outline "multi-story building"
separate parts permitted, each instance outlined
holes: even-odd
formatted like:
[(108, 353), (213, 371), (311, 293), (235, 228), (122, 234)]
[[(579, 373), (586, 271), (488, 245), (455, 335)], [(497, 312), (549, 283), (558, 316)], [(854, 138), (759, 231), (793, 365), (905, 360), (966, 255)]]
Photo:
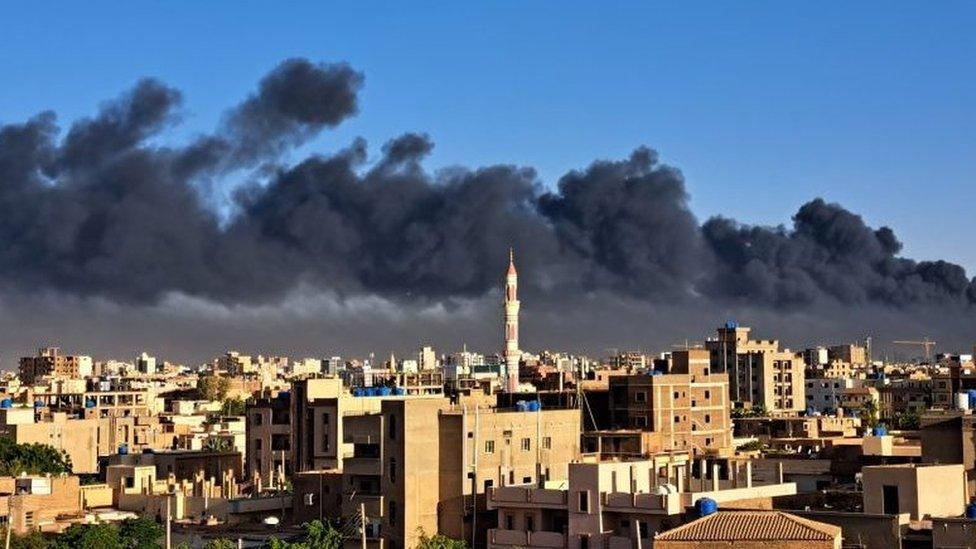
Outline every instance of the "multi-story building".
[(853, 379), (835, 378), (809, 378), (805, 379), (805, 390), (806, 410), (826, 414), (834, 414), (841, 406), (842, 396), (845, 390), (859, 386), (859, 382)]
[(837, 361), (847, 363), (859, 368), (868, 364), (867, 350), (865, 346), (853, 344), (845, 344), (843, 345), (833, 345), (828, 348), (828, 356), (830, 361)]
[(496, 526), (489, 530), (487, 548), (492, 549), (539, 548), (652, 547), (654, 534), (682, 524), (684, 511), (702, 497), (712, 499), (722, 506), (744, 501), (748, 505), (768, 508), (773, 498), (797, 494), (797, 484), (777, 478), (763, 485), (753, 478), (751, 463), (733, 462), (723, 470), (720, 464), (698, 463), (697, 471), (688, 456), (671, 454), (633, 461), (576, 462), (569, 465), (567, 481), (559, 486), (523, 486), (497, 487), (489, 491), (488, 506), (497, 512)]
[(745, 407), (761, 406), (768, 411), (799, 411), (805, 408), (804, 380), (805, 374), (802, 356), (780, 348), (777, 340), (749, 340), (750, 327), (739, 327), (735, 322), (730, 322), (717, 330), (718, 338), (706, 340), (706, 348), (709, 353), (712, 371), (728, 374), (731, 400)]
[[(379, 411), (341, 415), (333, 421), (340, 422), (344, 455), (340, 467), (296, 474), (295, 507), (300, 518), (354, 516), (364, 509), (370, 545), (396, 549), (415, 546), (420, 531), (430, 535), (438, 533), (484, 546), (484, 532), (494, 525), (495, 513), (485, 506), (485, 492), (496, 486), (525, 485), (541, 486), (549, 481), (566, 479), (568, 463), (580, 457), (580, 412), (576, 409), (553, 409), (525, 411), (470, 405), (459, 407), (440, 395), (382, 397)], [(371, 397), (359, 397), (355, 400), (367, 401)]]
[(48, 377), (70, 379), (80, 379), (93, 375), (93, 362), (91, 356), (77, 355), (62, 355), (59, 348), (53, 347), (39, 349), (37, 356), (21, 358), (19, 362), (19, 375), (21, 382), (27, 385), (36, 384), (42, 377)]
[(292, 435), (291, 399), (289, 393), (283, 391), (274, 397), (258, 399), (247, 404), (246, 411), (247, 455), (246, 472), (249, 479), (261, 478), (263, 486), (271, 485), (284, 475), (289, 475), (293, 472)]
[(609, 381), (610, 432), (586, 432), (587, 449), (608, 456), (619, 454), (633, 457), (654, 454), (665, 451), (684, 451), (696, 454), (714, 454), (730, 450), (731, 440), (730, 404), (728, 398), (728, 379), (725, 373), (712, 373), (708, 351), (700, 349), (672, 352), (671, 374), (613, 376)]

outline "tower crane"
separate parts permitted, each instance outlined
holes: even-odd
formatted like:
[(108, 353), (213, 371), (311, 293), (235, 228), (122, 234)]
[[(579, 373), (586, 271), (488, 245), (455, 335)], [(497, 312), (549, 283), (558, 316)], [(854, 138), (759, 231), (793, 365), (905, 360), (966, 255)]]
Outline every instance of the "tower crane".
[(923, 348), (924, 356), (927, 361), (931, 361), (933, 348), (937, 343), (931, 340), (927, 337), (925, 337), (921, 340), (898, 340), (893, 342), (894, 344), (919, 346)]

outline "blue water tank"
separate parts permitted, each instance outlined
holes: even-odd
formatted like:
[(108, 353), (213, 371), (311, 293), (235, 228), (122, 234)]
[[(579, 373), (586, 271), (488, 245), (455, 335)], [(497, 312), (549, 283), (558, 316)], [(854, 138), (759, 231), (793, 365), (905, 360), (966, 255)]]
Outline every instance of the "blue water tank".
[(976, 409), (976, 389), (971, 389), (967, 391), (969, 404), (970, 409)]
[(391, 388), (385, 386), (380, 388), (379, 387), (378, 393), (379, 391), (379, 396), (390, 396), (392, 392)]
[(11, 398), (6, 398), (1, 401), (0, 402), (0, 408), (5, 408), (5, 409), (14, 407), (13, 406), (13, 402)]
[(532, 412), (536, 412), (540, 411), (541, 407), (541, 405), (539, 401), (538, 400), (534, 400), (527, 403), (528, 411)]
[(710, 498), (704, 497), (698, 499), (695, 503), (695, 508), (699, 517), (704, 517), (715, 513), (718, 509), (717, 502)]
[(118, 454), (121, 455), (128, 455), (128, 446), (125, 444), (123, 444), (118, 447)]
[(35, 400), (33, 406), (36, 410), (38, 408), (42, 408), (46, 405), (45, 404), (43, 401), (39, 400)]
[(403, 396), (406, 394), (405, 389), (404, 387), (396, 387), (394, 390), (394, 394), (398, 396)]
[(357, 387), (353, 388), (353, 393), (354, 397), (362, 397), (363, 395), (363, 389), (360, 387)]
[(877, 425), (872, 430), (872, 435), (876, 437), (886, 436), (888, 433), (887, 428), (883, 425)]
[(664, 375), (664, 373), (660, 371), (656, 370), (651, 370), (650, 375), (653, 376), (659, 376)]
[(96, 401), (93, 399), (87, 399), (85, 402), (85, 408), (89, 408), (89, 409), (97, 407), (96, 406)]
[(976, 503), (968, 503), (965, 509), (965, 515), (967, 519), (976, 520)]
[(378, 393), (377, 388), (373, 387), (369, 387), (367, 388), (366, 389), (366, 396), (370, 397), (374, 397), (378, 395)]
[(517, 411), (524, 412), (528, 410), (528, 404), (525, 400), (520, 400), (516, 402), (516, 407)]

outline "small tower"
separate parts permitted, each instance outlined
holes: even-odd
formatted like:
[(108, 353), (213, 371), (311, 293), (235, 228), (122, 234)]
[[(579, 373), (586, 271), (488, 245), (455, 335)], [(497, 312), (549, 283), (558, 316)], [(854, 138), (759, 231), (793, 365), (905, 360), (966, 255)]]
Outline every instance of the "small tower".
[(510, 248), (510, 260), (506, 277), (506, 286), (504, 306), (505, 322), (505, 348), (504, 352), (505, 370), (507, 381), (507, 390), (512, 393), (517, 390), (519, 382), (519, 365), (521, 354), (519, 347), (519, 315), (520, 303), (517, 296), (518, 277), (514, 262), (514, 250)]

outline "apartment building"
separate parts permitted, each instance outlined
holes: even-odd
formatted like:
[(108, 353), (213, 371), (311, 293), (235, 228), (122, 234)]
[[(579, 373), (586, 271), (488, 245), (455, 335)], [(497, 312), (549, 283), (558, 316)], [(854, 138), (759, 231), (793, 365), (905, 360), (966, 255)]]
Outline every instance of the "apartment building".
[(557, 487), (514, 486), (493, 488), (488, 494), (488, 506), (497, 512), (497, 526), (489, 531), (487, 546), (491, 549), (560, 547), (570, 549), (582, 549), (594, 547), (652, 547), (654, 534), (668, 530), (683, 523), (684, 510), (702, 498), (709, 498), (724, 507), (770, 508), (772, 498), (796, 494), (796, 483), (783, 483), (779, 477), (764, 485), (753, 481), (750, 462), (745, 462), (745, 467), (729, 467), (723, 476), (719, 463), (699, 462), (697, 479), (693, 474), (695, 470), (687, 454), (656, 456), (650, 459), (626, 461), (576, 462), (569, 465), (567, 482)]
[(807, 377), (805, 381), (805, 390), (806, 410), (826, 414), (834, 414), (841, 406), (842, 396), (846, 390), (859, 386), (859, 382), (853, 379), (833, 378), (813, 378)]
[(751, 329), (739, 326), (734, 322), (729, 322), (723, 327), (717, 329), (717, 337), (705, 341), (705, 347), (709, 354), (712, 370), (718, 373), (728, 373), (730, 395), (733, 402), (745, 407), (762, 407), (771, 412), (782, 411), (791, 412), (803, 410), (806, 402), (804, 391), (805, 369), (802, 355), (780, 349), (778, 340), (754, 340), (749, 337)]
[(290, 394), (283, 391), (272, 397), (257, 399), (246, 406), (246, 424), (247, 454), (246, 472), (249, 479), (259, 478), (264, 486), (272, 485), (283, 475), (290, 475), (293, 471), (292, 466), (293, 460), (291, 440), (292, 419)]
[(19, 362), (19, 376), (22, 383), (26, 385), (35, 384), (45, 377), (49, 377), (73, 379), (78, 379), (93, 375), (93, 362), (91, 356), (77, 356), (63, 355), (58, 347), (40, 348), (36, 357), (22, 357)]
[[(609, 404), (611, 431), (628, 430), (639, 432), (642, 439), (641, 454), (646, 455), (667, 451), (688, 451), (694, 454), (718, 453), (729, 450), (731, 443), (731, 424), (729, 414), (727, 375), (711, 373), (708, 352), (704, 350), (689, 350), (674, 353), (672, 359), (672, 372), (682, 372), (662, 375), (634, 375), (612, 377), (609, 383)], [(606, 455), (614, 452), (601, 444), (600, 453)], [(612, 435), (604, 440), (621, 439)]]
[(496, 486), (537, 485), (567, 477), (568, 463), (580, 457), (580, 414), (578, 409), (535, 410), (452, 405), (449, 399), (434, 395), (384, 397), (377, 412), (339, 414), (334, 420), (341, 423), (342, 443), (345, 450), (340, 469), (301, 472), (295, 476), (295, 516), (333, 518), (358, 516), (361, 504), (367, 519), (367, 535), (370, 546), (396, 549), (415, 546), (420, 529), (430, 535), (439, 533), (483, 547), (485, 531), (494, 525), (496, 514), (485, 506), (485, 492)]

